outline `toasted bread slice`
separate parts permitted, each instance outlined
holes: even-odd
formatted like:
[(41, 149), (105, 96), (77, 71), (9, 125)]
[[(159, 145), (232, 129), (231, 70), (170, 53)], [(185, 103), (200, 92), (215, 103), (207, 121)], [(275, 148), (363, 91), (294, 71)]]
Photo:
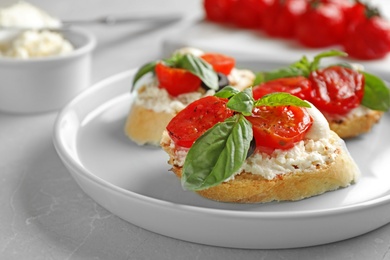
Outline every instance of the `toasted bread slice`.
[(352, 116), (343, 118), (334, 118), (326, 116), (329, 123), (330, 129), (337, 133), (343, 139), (355, 137), (365, 133), (370, 132), (374, 125), (379, 122), (384, 112), (367, 109), (364, 114), (353, 114)]
[[(303, 170), (299, 170), (278, 175), (271, 179), (267, 179), (262, 176), (243, 171), (238, 174), (233, 178), (216, 186), (202, 190), (196, 192), (203, 197), (213, 200), (222, 202), (245, 203), (262, 203), (274, 201), (294, 201), (303, 199), (348, 186), (353, 183), (358, 179), (360, 173), (358, 168), (346, 149), (343, 141), (333, 132), (331, 132), (331, 139), (336, 148), (334, 152), (335, 159), (328, 163), (317, 165), (311, 171)], [(182, 168), (175, 152), (170, 145), (169, 137), (165, 134), (161, 144), (164, 150), (170, 155), (169, 163), (173, 166), (172, 170), (179, 179), (181, 178)]]
[(139, 145), (149, 144), (158, 146), (161, 138), (161, 134), (164, 130), (169, 121), (173, 118), (175, 114), (166, 112), (157, 112), (153, 110), (145, 108), (144, 106), (137, 104), (133, 104), (133, 105), (125, 123), (125, 132), (128, 137), (132, 140)]

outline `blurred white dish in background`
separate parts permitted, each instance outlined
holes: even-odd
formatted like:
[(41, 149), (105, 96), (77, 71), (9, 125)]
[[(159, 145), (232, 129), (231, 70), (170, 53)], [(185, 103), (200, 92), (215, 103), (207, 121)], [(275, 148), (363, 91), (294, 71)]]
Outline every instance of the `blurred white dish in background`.
[(69, 28), (64, 30), (57, 30), (74, 46), (74, 50), (66, 55), (59, 56), (41, 57), (26, 59), (18, 59), (6, 57), (0, 57), (0, 75), (1, 79), (0, 90), (0, 111), (14, 113), (35, 113), (51, 111), (59, 109), (80, 92), (90, 85), (91, 62), (91, 54), (96, 44), (96, 40), (94, 36), (88, 32), (77, 28)]
[(44, 11), (24, 1), (20, 1), (0, 9), (0, 56), (3, 56), (19, 58), (27, 58), (60, 55), (67, 53), (73, 50), (73, 46), (65, 39), (62, 34), (57, 31), (50, 31), (46, 28), (60, 29), (62, 24), (60, 20), (51, 16)]
[(60, 108), (90, 84), (91, 53), (96, 44), (95, 37), (86, 31), (75, 28), (63, 28), (60, 20), (51, 16), (44, 11), (26, 2), (22, 1), (0, 9), (0, 75), (2, 82), (0, 86), (0, 111), (15, 113), (36, 113), (56, 110)]

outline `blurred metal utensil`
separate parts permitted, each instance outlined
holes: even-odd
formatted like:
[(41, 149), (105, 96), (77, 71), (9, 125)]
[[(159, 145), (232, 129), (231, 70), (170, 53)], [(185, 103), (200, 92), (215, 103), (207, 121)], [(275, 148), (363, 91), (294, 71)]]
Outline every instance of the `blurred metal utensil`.
[(61, 20), (61, 26), (57, 27), (30, 27), (8, 26), (4, 26), (0, 25), (0, 30), (9, 31), (22, 31), (30, 29), (39, 30), (65, 30), (73, 25), (91, 25), (95, 24), (112, 25), (130, 23), (134, 23), (159, 24), (168, 24), (180, 21), (184, 17), (180, 14), (149, 14), (151, 13), (144, 14), (133, 14), (118, 16), (120, 15), (109, 15), (96, 18), (88, 19)]
[(62, 22), (65, 26), (78, 24), (82, 25), (87, 24), (102, 24), (111, 25), (127, 23), (141, 22), (144, 23), (169, 23), (176, 22), (182, 19), (182, 14), (144, 14), (133, 14), (118, 16), (120, 15), (109, 15), (101, 17), (90, 19), (63, 20)]

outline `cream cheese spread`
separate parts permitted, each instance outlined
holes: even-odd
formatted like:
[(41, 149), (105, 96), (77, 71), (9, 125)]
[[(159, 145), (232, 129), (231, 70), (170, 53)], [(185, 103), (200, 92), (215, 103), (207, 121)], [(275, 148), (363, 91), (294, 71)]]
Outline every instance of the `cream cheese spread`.
[(329, 138), (330, 134), (330, 130), (328, 122), (324, 116), (314, 105), (310, 104), (312, 108), (306, 108), (306, 109), (312, 118), (313, 119), (313, 123), (308, 132), (306, 133), (305, 138), (307, 139), (311, 139), (316, 141), (319, 140), (323, 138)]
[(187, 105), (200, 98), (204, 96), (212, 95), (216, 94), (214, 90), (209, 90), (205, 92), (194, 92), (182, 94), (175, 97), (173, 97), (164, 89), (158, 87), (157, 80), (150, 83), (143, 85), (137, 92), (137, 96), (135, 99), (135, 104), (139, 105), (156, 112), (163, 112), (175, 114), (184, 109)]
[(187, 54), (191, 54), (198, 57), (204, 54), (204, 51), (201, 50), (196, 48), (190, 47), (185, 47), (181, 48), (175, 51), (174, 54), (180, 54), (182, 55)]

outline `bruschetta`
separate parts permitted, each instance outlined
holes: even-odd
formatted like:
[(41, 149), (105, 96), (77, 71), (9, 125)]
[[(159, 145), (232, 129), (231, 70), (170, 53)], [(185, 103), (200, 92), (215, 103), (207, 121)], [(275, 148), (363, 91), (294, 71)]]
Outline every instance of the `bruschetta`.
[[(139, 69), (134, 78), (132, 92), (134, 92), (135, 96), (126, 120), (124, 130), (126, 134), (131, 140), (140, 145), (148, 144), (159, 145), (162, 133), (169, 121), (181, 110), (187, 105), (193, 101), (205, 96), (212, 95), (221, 88), (227, 85), (231, 85), (239, 89), (243, 89), (252, 85), (256, 75), (250, 70), (239, 69), (235, 68), (235, 59), (229, 56), (217, 53), (206, 53), (201, 50), (193, 48), (184, 48), (176, 51), (170, 58), (156, 61), (146, 64)], [(152, 74), (152, 77), (145, 78), (146, 74)]]
[(352, 64), (345, 63), (339, 64), (332, 64), (325, 67), (320, 66), (320, 60), (325, 57), (340, 56), (345, 56), (346, 53), (335, 51), (328, 51), (315, 56), (311, 63), (305, 56), (299, 61), (287, 67), (268, 72), (260, 72), (253, 88), (253, 94), (256, 99), (273, 92), (287, 92), (309, 101), (315, 105), (324, 115), (328, 121), (331, 129), (337, 133), (341, 138), (348, 138), (355, 137), (368, 132), (372, 129), (375, 124), (379, 122), (384, 112), (390, 108), (390, 93), (388, 88), (384, 82), (376, 76), (364, 71), (362, 67)]
[(220, 202), (243, 203), (262, 203), (274, 201), (296, 201), (348, 186), (358, 181), (360, 172), (356, 164), (348, 152), (343, 140), (329, 128), (328, 122), (315, 106), (288, 93), (272, 93), (257, 100), (253, 100), (251, 88), (238, 92), (232, 88), (226, 87), (215, 95), (202, 98), (190, 104), (170, 121), (163, 134), (161, 146), (169, 156), (168, 162), (172, 167), (172, 171), (180, 179), (184, 190), (194, 191), (203, 197)]

